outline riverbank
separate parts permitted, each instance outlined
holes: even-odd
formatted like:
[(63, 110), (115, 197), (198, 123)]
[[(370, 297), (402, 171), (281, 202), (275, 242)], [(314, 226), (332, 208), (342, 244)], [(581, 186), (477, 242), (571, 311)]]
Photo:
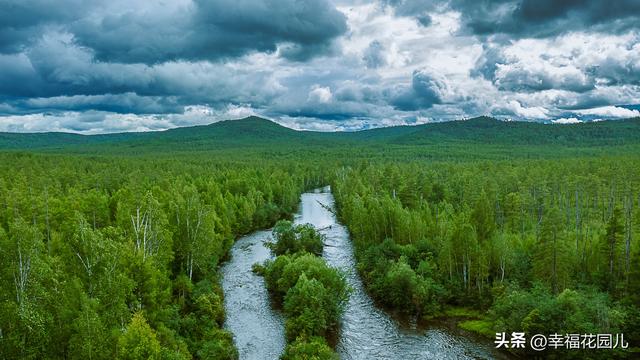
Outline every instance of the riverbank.
[(400, 321), (377, 306), (368, 294), (356, 269), (356, 262), (352, 244), (347, 230), (335, 217), (335, 201), (328, 187), (323, 191), (303, 194), (300, 214), (295, 217), (297, 222), (310, 222), (317, 228), (324, 228), (325, 242), (323, 256), (329, 264), (343, 271), (352, 290), (342, 321), (342, 329), (336, 347), (338, 354), (344, 359), (382, 358), (391, 359), (431, 358), (472, 359), (483, 359), (504, 358), (499, 354), (494, 354), (495, 349), (484, 340), (480, 341), (463, 336), (456, 330), (442, 324), (438, 326), (421, 327), (414, 323), (407, 323)]
[[(399, 321), (376, 305), (367, 293), (356, 269), (356, 263), (352, 245), (346, 228), (335, 217), (335, 202), (329, 187), (302, 194), (298, 211), (294, 217), (295, 224), (311, 224), (324, 235), (324, 245), (322, 255), (329, 265), (343, 272), (348, 285), (352, 289), (341, 320), (341, 331), (336, 334), (335, 349), (341, 359), (369, 359), (373, 358), (396, 359), (485, 359), (506, 358), (495, 350), (485, 338), (481, 339), (472, 333), (449, 325), (443, 321), (424, 327)], [(271, 232), (264, 230), (239, 239), (233, 247), (231, 260), (222, 269), (227, 319), (225, 327), (234, 333), (234, 337), (241, 359), (279, 358), (285, 347), (284, 327), (281, 313), (271, 304), (263, 278), (251, 272), (253, 264), (263, 262), (272, 257), (263, 243), (269, 239)]]

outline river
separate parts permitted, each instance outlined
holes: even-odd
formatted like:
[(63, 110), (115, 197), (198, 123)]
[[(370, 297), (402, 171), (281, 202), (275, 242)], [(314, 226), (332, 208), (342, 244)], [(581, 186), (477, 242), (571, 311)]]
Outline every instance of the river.
[[(336, 349), (341, 359), (480, 359), (492, 359), (497, 355), (489, 344), (477, 342), (461, 335), (445, 326), (424, 328), (402, 324), (377, 307), (366, 293), (363, 285), (355, 269), (356, 264), (351, 243), (346, 228), (338, 222), (335, 216), (329, 209), (335, 209), (334, 199), (328, 187), (302, 195), (299, 211), (295, 216), (295, 223), (309, 223), (322, 230), (326, 238), (323, 256), (330, 265), (343, 271), (346, 275), (346, 280), (353, 290), (343, 316), (341, 330), (337, 340)], [(273, 310), (263, 279), (251, 272), (252, 264), (272, 258), (269, 251), (262, 243), (270, 238), (270, 231), (259, 231), (238, 240), (232, 248), (232, 259), (222, 267), (226, 314), (225, 327), (232, 331), (241, 359), (277, 359), (285, 347), (283, 318), (278, 311)]]

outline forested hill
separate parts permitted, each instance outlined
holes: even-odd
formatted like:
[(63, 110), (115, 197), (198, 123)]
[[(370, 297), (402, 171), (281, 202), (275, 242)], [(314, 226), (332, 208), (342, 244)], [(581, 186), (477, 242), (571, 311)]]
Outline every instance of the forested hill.
[(569, 146), (574, 145), (582, 146), (589, 145), (610, 145), (631, 144), (640, 142), (640, 118), (571, 124), (547, 124), (530, 122), (502, 121), (487, 117), (479, 117), (470, 120), (435, 123), (419, 126), (417, 130), (394, 140), (401, 143), (418, 144), (445, 140), (467, 141), (487, 143), (506, 144), (539, 145), (550, 144), (565, 145)]
[(239, 120), (222, 121), (208, 125), (177, 128), (164, 131), (138, 132), (95, 135), (85, 135), (55, 132), (43, 133), (0, 133), (0, 149), (50, 149), (91, 145), (127, 147), (132, 148), (148, 147), (152, 148), (175, 145), (188, 145), (192, 148), (215, 148), (231, 146), (243, 146), (255, 144), (270, 144), (276, 142), (283, 142), (300, 139), (302, 133), (279, 125), (271, 121), (256, 117), (249, 117)]
[(564, 125), (496, 120), (488, 117), (480, 117), (464, 121), (453, 121), (410, 126), (400, 126), (349, 132), (331, 133), (293, 130), (259, 117), (249, 117), (244, 119), (218, 122), (209, 125), (178, 128), (164, 131), (94, 135), (82, 135), (67, 133), (0, 133), (0, 150), (18, 150), (41, 149), (52, 150), (92, 148), (96, 149), (143, 150), (212, 150), (225, 148), (273, 146), (277, 145), (298, 146), (306, 145), (367, 144), (424, 145), (444, 143), (476, 143), (500, 145), (554, 145), (583, 147), (588, 146), (640, 144), (640, 118)]

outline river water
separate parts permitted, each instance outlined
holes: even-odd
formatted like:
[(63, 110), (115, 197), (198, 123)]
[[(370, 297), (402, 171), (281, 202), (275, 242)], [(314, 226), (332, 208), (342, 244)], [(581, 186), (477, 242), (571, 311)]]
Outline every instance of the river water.
[(262, 230), (241, 238), (236, 241), (231, 250), (231, 258), (221, 269), (223, 277), (222, 281), (226, 314), (225, 327), (233, 333), (236, 346), (239, 352), (240, 359), (278, 359), (285, 346), (284, 321), (281, 315), (273, 309), (265, 283), (263, 278), (252, 272), (252, 264), (261, 263), (272, 257), (269, 250), (262, 244), (271, 237), (271, 231)]
[[(334, 199), (328, 187), (302, 195), (299, 210), (295, 217), (295, 223), (311, 223), (326, 236), (323, 256), (331, 266), (338, 268), (346, 274), (346, 280), (353, 290), (343, 316), (341, 330), (337, 340), (336, 350), (342, 359), (490, 359), (497, 355), (489, 344), (476, 342), (445, 327), (420, 328), (401, 324), (376, 306), (367, 294), (355, 269), (356, 263), (347, 230), (328, 209), (334, 209)], [(262, 278), (251, 272), (251, 265), (271, 258), (269, 251), (262, 243), (270, 238), (270, 231), (259, 231), (236, 241), (232, 249), (232, 259), (222, 267), (226, 315), (225, 327), (233, 332), (241, 359), (277, 359), (285, 347), (283, 319), (279, 312), (273, 310)]]

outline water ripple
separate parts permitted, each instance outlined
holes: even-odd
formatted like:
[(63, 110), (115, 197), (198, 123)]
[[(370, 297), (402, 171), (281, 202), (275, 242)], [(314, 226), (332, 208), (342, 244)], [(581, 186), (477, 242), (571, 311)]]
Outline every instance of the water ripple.
[[(367, 294), (355, 268), (356, 263), (347, 231), (327, 208), (331, 209), (335, 206), (332, 194), (326, 190), (302, 194), (300, 212), (295, 216), (295, 223), (310, 223), (327, 235), (323, 255), (329, 264), (345, 272), (347, 281), (353, 290), (343, 316), (341, 330), (336, 349), (342, 359), (396, 359), (400, 360), (421, 359), (493, 359), (493, 353), (490, 347), (438, 328), (421, 329), (407, 328), (378, 308)], [(270, 237), (270, 231), (259, 231), (236, 241), (232, 249), (232, 259), (222, 268), (227, 316), (225, 327), (233, 332), (241, 359), (278, 359), (285, 346), (283, 319), (281, 315), (272, 309), (263, 278), (250, 272), (252, 265), (270, 258), (269, 250), (262, 243)]]

